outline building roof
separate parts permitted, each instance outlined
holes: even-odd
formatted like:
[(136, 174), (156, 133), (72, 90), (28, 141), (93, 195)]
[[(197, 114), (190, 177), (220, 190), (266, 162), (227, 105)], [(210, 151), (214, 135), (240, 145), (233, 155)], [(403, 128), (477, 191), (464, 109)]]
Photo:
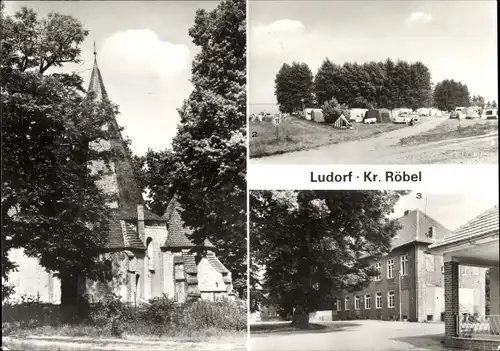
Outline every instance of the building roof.
[(229, 273), (229, 271), (219, 260), (215, 255), (214, 253), (208, 253), (206, 257), (211, 264), (219, 273), (224, 274)]
[[(451, 231), (431, 217), (419, 210), (408, 210), (397, 221), (403, 226), (397, 233), (397, 235), (393, 238), (391, 243), (392, 249), (415, 242), (418, 242), (431, 244), (451, 234)], [(428, 236), (430, 229), (434, 226), (435, 234), (432, 238)]]
[[(117, 189), (115, 189), (117, 197), (118, 208), (112, 210), (112, 220), (110, 221), (107, 248), (139, 248), (144, 249), (144, 244), (140, 239), (135, 224), (138, 219), (137, 206), (144, 205), (144, 200), (142, 196), (142, 189), (139, 185), (130, 155), (118, 127), (117, 119), (113, 114), (111, 121), (113, 128), (116, 132), (111, 137), (110, 143), (115, 155), (112, 161), (117, 182)], [(95, 59), (88, 90), (89, 93), (94, 93), (95, 97), (98, 102), (104, 102), (109, 101), (107, 92), (96, 59)], [(146, 208), (144, 208), (144, 219), (147, 221), (162, 221), (161, 217), (157, 216)], [(123, 223), (128, 224), (123, 228)]]
[(499, 229), (499, 208), (498, 205), (484, 212), (441, 240), (429, 247), (431, 249), (445, 246), (467, 240), (478, 238), (484, 235), (490, 234), (494, 234), (498, 235)]
[(112, 218), (109, 222), (109, 231), (105, 234), (107, 234), (107, 242), (104, 248), (111, 249), (145, 249), (145, 245), (139, 238), (135, 224), (116, 218)]
[[(171, 200), (163, 217), (162, 218), (167, 221), (168, 236), (166, 241), (161, 246), (165, 248), (188, 249), (192, 248), (196, 245), (189, 239), (189, 235), (193, 232), (193, 230), (185, 226), (181, 216), (181, 206), (176, 197), (174, 196)], [(205, 247), (210, 248), (216, 248), (210, 241), (206, 240), (205, 243)]]

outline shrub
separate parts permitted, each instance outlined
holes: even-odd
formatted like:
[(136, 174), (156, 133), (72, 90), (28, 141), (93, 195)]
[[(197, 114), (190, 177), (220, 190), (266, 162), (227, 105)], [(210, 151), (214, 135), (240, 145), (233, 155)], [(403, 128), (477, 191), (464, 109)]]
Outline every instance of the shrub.
[(344, 105), (339, 104), (337, 100), (333, 97), (332, 99), (324, 103), (322, 107), (323, 115), (324, 115), (325, 123), (333, 123), (339, 118), (341, 114), (348, 110), (346, 106)]
[(225, 300), (221, 302), (198, 301), (185, 304), (183, 308), (182, 318), (179, 324), (184, 328), (195, 329), (217, 328), (225, 330), (241, 330), (246, 329), (247, 319), (246, 306), (242, 306), (235, 302)]

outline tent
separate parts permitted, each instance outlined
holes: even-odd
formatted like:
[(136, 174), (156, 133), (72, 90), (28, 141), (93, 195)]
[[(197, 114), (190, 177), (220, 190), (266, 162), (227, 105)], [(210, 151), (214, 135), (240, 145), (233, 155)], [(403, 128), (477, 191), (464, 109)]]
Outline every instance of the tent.
[(311, 108), (308, 108), (304, 109), (304, 118), (307, 120), (319, 122), (324, 122), (324, 118), (323, 114), (322, 109)]
[(389, 110), (385, 109), (371, 109), (366, 112), (364, 117), (363, 120), (364, 123), (390, 123), (392, 122), (391, 118), (391, 114)]
[(362, 122), (365, 114), (368, 110), (369, 109), (356, 108), (352, 108), (354, 109), (350, 109), (350, 118), (348, 118), (352, 121), (358, 122)]
[(348, 127), (349, 123), (349, 122), (345, 116), (343, 115), (345, 114), (341, 114), (333, 123), (334, 127), (339, 128), (344, 128)]
[(468, 107), (470, 108), (465, 108), (463, 111), (466, 116), (467, 119), (473, 119), (480, 118), (480, 114), (478, 113), (477, 108), (473, 107)]

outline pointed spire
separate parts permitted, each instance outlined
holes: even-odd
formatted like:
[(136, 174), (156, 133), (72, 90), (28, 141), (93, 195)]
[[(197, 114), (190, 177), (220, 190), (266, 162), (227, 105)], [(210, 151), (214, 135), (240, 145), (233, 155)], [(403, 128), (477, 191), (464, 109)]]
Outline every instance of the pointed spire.
[(107, 99), (108, 99), (107, 93), (104, 85), (100, 71), (97, 64), (97, 57), (96, 59), (97, 53), (95, 44), (94, 40), (94, 64), (89, 85), (88, 92), (95, 92), (97, 101), (101, 101)]

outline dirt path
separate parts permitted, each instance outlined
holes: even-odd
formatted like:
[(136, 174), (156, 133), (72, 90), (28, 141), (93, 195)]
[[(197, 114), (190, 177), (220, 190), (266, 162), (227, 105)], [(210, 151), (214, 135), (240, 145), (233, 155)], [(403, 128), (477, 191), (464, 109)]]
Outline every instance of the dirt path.
[(421, 145), (403, 146), (398, 144), (400, 139), (425, 132), (437, 126), (446, 119), (440, 118), (429, 118), (422, 121), (414, 127), (408, 127), (381, 134), (367, 139), (324, 146), (317, 149), (294, 152), (249, 160), (251, 164), (295, 164), (299, 165), (306, 164), (410, 164), (433, 163), (487, 163), (496, 162), (496, 152), (492, 153), (494, 147), (496, 151), (498, 136), (495, 134), (470, 138), (440, 141)]
[(240, 342), (228, 343), (206, 342), (184, 342), (153, 340), (125, 339), (94, 339), (86, 337), (71, 337), (27, 336), (20, 337), (10, 336), (2, 338), (2, 345), (11, 350), (32, 350), (55, 351), (60, 350), (77, 351), (104, 350), (108, 351), (112, 350), (121, 351), (140, 351), (145, 350), (149, 351), (188, 350), (212, 350), (216, 351), (229, 350), (236, 350), (241, 351), (246, 350), (245, 341), (243, 338)]

